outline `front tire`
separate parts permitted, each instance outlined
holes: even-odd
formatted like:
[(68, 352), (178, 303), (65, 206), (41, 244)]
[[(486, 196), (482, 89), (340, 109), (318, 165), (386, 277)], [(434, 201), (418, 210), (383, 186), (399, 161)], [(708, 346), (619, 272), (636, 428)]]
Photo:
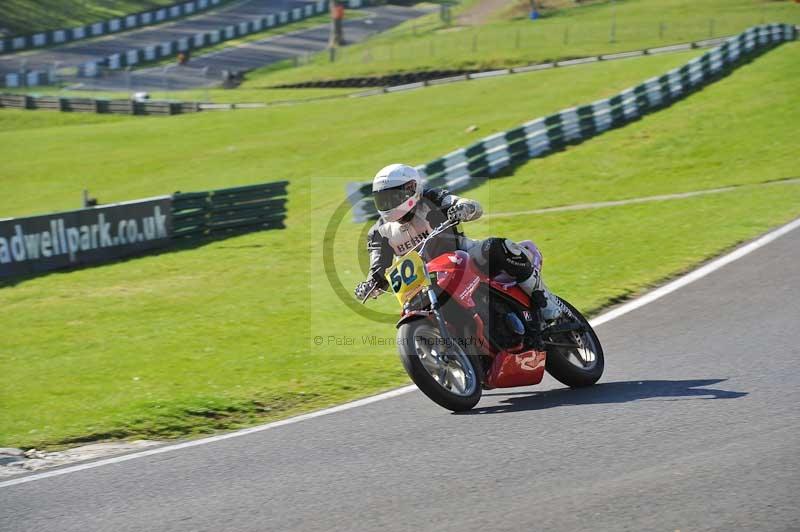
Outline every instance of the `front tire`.
[[(596, 333), (583, 315), (567, 301), (559, 297), (561, 301), (571, 312), (576, 319), (584, 328), (583, 332), (558, 333), (544, 338), (547, 348), (546, 371), (561, 383), (573, 388), (584, 387), (595, 384), (603, 374), (604, 368), (604, 355), (602, 347)], [(547, 341), (557, 344), (571, 344), (582, 345), (583, 348), (548, 345)]]
[(404, 367), (410, 378), (425, 395), (440, 406), (454, 412), (466, 411), (474, 407), (480, 399), (482, 391), (481, 384), (483, 378), (480, 361), (475, 356), (471, 356), (456, 342), (448, 346), (438, 328), (430, 320), (422, 319), (400, 325), (397, 336), (399, 354)]

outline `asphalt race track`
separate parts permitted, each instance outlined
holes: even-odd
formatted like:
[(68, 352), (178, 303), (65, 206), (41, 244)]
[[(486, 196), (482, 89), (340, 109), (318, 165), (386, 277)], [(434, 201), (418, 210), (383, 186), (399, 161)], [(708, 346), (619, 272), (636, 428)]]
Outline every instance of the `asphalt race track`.
[(29, 70), (46, 70), (56, 66), (60, 68), (79, 65), (86, 62), (100, 59), (135, 48), (141, 48), (184, 37), (191, 37), (197, 33), (214, 30), (292, 8), (305, 6), (310, 0), (245, 0), (243, 1), (172, 22), (114, 34), (96, 39), (85, 40), (48, 49), (0, 56), (0, 76), (13, 72), (18, 72), (23, 67)]
[(567, 390), (551, 379), (536, 388), (490, 391), (473, 413), (456, 415), (444, 411), (417, 392), (245, 436), (0, 488), (0, 529), (4, 531), (187, 530), (380, 530), (530, 531), (535, 530), (797, 530), (800, 526), (800, 347), (796, 335), (800, 312), (800, 230), (794, 230), (739, 260), (667, 296), (597, 328), (606, 350), (607, 368), (600, 385), (579, 391)]
[[(330, 27), (326, 23), (310, 28), (267, 38), (205, 54), (199, 49), (185, 67), (172, 66), (137, 69), (129, 72), (123, 70), (109, 71), (102, 77), (76, 79), (84, 89), (129, 90), (166, 90), (189, 89), (220, 84), (223, 71), (247, 71), (281, 61), (325, 50), (330, 36)], [(385, 31), (407, 20), (421, 16), (424, 11), (398, 6), (387, 5), (363, 9), (367, 16), (363, 18), (344, 20), (344, 34), (348, 44), (360, 42), (379, 32)]]

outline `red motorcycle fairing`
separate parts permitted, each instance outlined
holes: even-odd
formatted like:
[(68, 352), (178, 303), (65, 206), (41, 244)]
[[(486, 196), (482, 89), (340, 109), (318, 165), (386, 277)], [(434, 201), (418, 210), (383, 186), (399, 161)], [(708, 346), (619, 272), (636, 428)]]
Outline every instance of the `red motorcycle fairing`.
[(534, 385), (540, 383), (544, 375), (546, 359), (546, 353), (542, 351), (531, 350), (518, 353), (511, 353), (502, 350), (494, 359), (491, 367), (486, 377), (486, 386), (492, 388), (501, 388)]
[(496, 353), (492, 351), (490, 345), (484, 335), (484, 322), (476, 313), (474, 317), (477, 326), (476, 333), (478, 340), (477, 345), (484, 347), (484, 351), (494, 357), (490, 368), (484, 377), (484, 384), (487, 389), (534, 385), (540, 383), (544, 375), (546, 359), (546, 352), (533, 350), (519, 351), (502, 350)]
[(530, 304), (529, 296), (516, 284), (501, 283), (490, 278), (484, 273), (479, 270), (467, 252), (460, 250), (453, 252), (445, 253), (433, 259), (427, 263), (428, 271), (437, 275), (437, 284), (464, 307), (470, 309), (475, 307), (475, 303), (471, 296), (480, 283), (485, 283), (502, 292), (512, 297), (519, 303), (527, 308)]
[[(529, 296), (516, 284), (502, 283), (494, 280), (479, 270), (467, 252), (459, 250), (442, 254), (427, 263), (428, 271), (436, 274), (438, 285), (452, 297), (460, 306), (470, 310), (477, 306), (472, 296), (477, 287), (482, 283), (488, 284), (493, 288), (511, 297), (527, 309), (530, 304)], [(545, 369), (546, 355), (544, 351), (529, 350), (525, 351), (509, 350), (494, 351), (484, 334), (484, 323), (478, 314), (474, 312), (473, 317), (476, 324), (477, 345), (494, 360), (485, 377), (486, 388), (497, 388), (533, 385), (541, 382)], [(541, 267), (541, 256), (538, 255), (537, 267)], [(531, 247), (538, 252), (531, 242)]]

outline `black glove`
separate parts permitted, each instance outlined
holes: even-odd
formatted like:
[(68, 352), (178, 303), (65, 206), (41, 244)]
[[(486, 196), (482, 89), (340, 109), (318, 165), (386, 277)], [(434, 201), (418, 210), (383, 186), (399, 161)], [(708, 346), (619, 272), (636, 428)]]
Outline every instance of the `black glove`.
[(354, 291), (356, 298), (360, 301), (364, 301), (372, 290), (372, 297), (375, 298), (377, 297), (377, 292), (373, 290), (377, 284), (373, 278), (358, 284)]
[(471, 218), (475, 211), (474, 206), (468, 203), (458, 203), (448, 209), (447, 216), (450, 221), (455, 221), (462, 222), (467, 220)]

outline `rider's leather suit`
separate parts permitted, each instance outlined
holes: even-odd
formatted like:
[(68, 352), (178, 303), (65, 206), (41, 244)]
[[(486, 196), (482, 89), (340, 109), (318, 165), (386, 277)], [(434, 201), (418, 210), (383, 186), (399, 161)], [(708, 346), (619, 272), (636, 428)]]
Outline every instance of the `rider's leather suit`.
[[(432, 188), (424, 191), (422, 198), (416, 207), (402, 219), (396, 222), (385, 222), (379, 218), (368, 233), (367, 246), (370, 256), (369, 278), (374, 279), (380, 288), (385, 288), (389, 285), (384, 277), (384, 270), (391, 265), (393, 256), (405, 254), (428, 235), (436, 227), (447, 219), (447, 211), (454, 206), (465, 203), (473, 207), (467, 210), (472, 213), (464, 221), (474, 221), (482, 215), (482, 208), (478, 202), (454, 195), (443, 189)], [(457, 226), (446, 231), (427, 244), (425, 250), (425, 260), (459, 249), (469, 252), (480, 268), (492, 276), (505, 273), (531, 292), (537, 276), (530, 259), (519, 246), (506, 239), (494, 238), (478, 241), (466, 238)]]

